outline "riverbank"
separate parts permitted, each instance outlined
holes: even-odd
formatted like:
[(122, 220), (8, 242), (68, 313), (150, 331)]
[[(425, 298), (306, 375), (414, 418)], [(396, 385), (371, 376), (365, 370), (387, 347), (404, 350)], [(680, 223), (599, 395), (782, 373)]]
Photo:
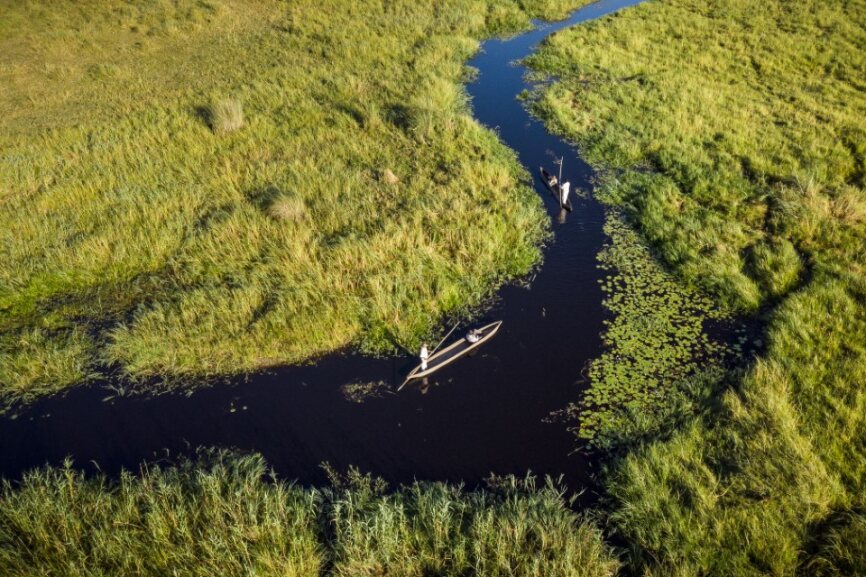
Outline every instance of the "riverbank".
[(359, 8), (344, 2), (283, 4), (248, 0), (148, 5), (119, 3), (75, 7), (17, 5), (7, 9), (0, 31), (3, 81), (0, 189), (0, 248), (0, 395), (4, 403), (28, 401), (87, 380), (109, 369), (125, 379), (169, 378), (169, 385), (186, 386), (205, 378), (301, 361), (349, 345), (373, 353), (415, 347), (445, 315), (461, 315), (537, 262), (547, 227), (543, 211), (514, 155), (470, 116), (463, 87), (465, 59), (477, 49), (479, 38), (524, 29), (532, 16), (559, 17), (579, 2), (553, 1), (523, 3), (454, 1), (436, 7), (403, 2)]
[(764, 351), (746, 370), (728, 374), (677, 418), (677, 425), (655, 439), (631, 439), (629, 454), (611, 466), (606, 479), (612, 529), (629, 543), (636, 574), (862, 574), (863, 498), (866, 481), (866, 396), (861, 388), (866, 375), (866, 169), (866, 86), (862, 81), (866, 60), (866, 7), (861, 3), (660, 0), (553, 36), (529, 62), (538, 71), (555, 76), (556, 82), (541, 88), (533, 109), (555, 129), (576, 142), (585, 158), (603, 171), (599, 198), (620, 209), (649, 242), (659, 259), (685, 284), (713, 295), (719, 305), (750, 315), (761, 310), (767, 327), (761, 338)]
[(126, 475), (114, 483), (101, 478), (88, 478), (70, 469), (33, 471), (16, 490), (5, 484), (0, 494), (0, 571), (7, 577), (58, 574), (73, 576), (116, 574), (160, 577), (167, 574), (289, 576), (465, 575), (547, 577), (598, 577), (614, 575), (618, 564), (594, 525), (569, 509), (567, 500), (553, 484), (539, 485), (532, 479), (501, 478), (492, 482), (486, 490), (468, 492), (459, 487), (436, 483), (416, 483), (391, 492), (383, 482), (352, 472), (345, 476), (333, 474), (330, 488), (306, 489), (272, 479), (262, 458), (213, 451), (172, 466), (149, 466), (137, 476)]

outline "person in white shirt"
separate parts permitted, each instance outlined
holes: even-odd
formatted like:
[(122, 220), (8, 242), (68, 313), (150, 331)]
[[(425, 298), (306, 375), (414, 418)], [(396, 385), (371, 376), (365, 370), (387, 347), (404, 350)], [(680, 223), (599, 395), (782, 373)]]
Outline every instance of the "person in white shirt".
[(476, 329), (471, 329), (467, 334), (465, 338), (470, 343), (477, 343), (480, 339), (480, 332)]
[(429, 354), (426, 343), (422, 343), (419, 355), (421, 362), (421, 369), (422, 371), (427, 369), (427, 361), (429, 357)]
[(570, 182), (564, 181), (560, 187), (561, 205), (566, 205), (568, 197), (570, 190)]

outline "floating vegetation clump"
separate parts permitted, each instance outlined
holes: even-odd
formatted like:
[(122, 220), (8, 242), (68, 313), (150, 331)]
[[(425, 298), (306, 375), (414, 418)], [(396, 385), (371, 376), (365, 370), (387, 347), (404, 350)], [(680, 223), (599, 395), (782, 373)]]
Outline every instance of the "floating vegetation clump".
[(381, 380), (372, 382), (354, 382), (343, 385), (340, 390), (344, 398), (348, 401), (360, 404), (372, 398), (380, 398), (391, 392), (390, 388), (386, 382)]
[(729, 313), (715, 305), (709, 298), (679, 282), (662, 268), (654, 258), (649, 248), (619, 214), (612, 213), (604, 226), (611, 240), (599, 254), (600, 268), (610, 273), (601, 282), (605, 294), (604, 305), (611, 314), (603, 338), (606, 350), (590, 363), (588, 370), (590, 386), (579, 403), (569, 408), (570, 413), (579, 417), (578, 436), (596, 446), (608, 446), (623, 438), (622, 431), (634, 431), (636, 418), (644, 420), (644, 428), (653, 426), (654, 415), (661, 419), (682, 389), (682, 381), (699, 373), (709, 375), (734, 348), (712, 340), (705, 330), (704, 322), (728, 320)]

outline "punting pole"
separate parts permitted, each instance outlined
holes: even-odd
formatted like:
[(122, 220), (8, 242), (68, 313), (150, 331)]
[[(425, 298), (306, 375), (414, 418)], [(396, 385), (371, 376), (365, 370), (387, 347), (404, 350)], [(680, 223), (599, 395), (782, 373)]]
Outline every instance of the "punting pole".
[(460, 323), (458, 322), (440, 341), (430, 354), (432, 356), (438, 349), (457, 327)]

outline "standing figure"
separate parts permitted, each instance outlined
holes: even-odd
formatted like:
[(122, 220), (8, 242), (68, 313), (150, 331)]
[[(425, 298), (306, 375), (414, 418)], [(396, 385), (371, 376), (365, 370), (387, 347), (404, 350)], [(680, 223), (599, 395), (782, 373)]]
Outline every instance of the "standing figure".
[(429, 354), (426, 343), (422, 343), (419, 355), (421, 362), (421, 370), (423, 371), (427, 369), (427, 361), (429, 357)]
[(568, 197), (570, 190), (570, 182), (566, 181), (561, 184), (560, 189), (560, 198), (561, 206), (565, 206), (567, 203)]

